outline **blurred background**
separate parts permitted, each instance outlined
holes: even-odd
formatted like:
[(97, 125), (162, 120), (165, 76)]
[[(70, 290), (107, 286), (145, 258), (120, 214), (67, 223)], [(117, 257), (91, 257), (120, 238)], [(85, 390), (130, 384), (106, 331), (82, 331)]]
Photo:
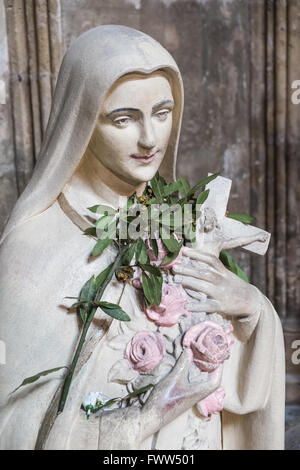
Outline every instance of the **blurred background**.
[(185, 91), (185, 106), (179, 151), (178, 174), (187, 177), (193, 183), (210, 172), (218, 172), (234, 181), (228, 208), (232, 212), (243, 212), (253, 216), (255, 225), (272, 233), (271, 244), (267, 255), (262, 257), (235, 250), (233, 257), (247, 273), (251, 280), (273, 303), (281, 319), (285, 335), (287, 376), (286, 448), (300, 449), (300, 222), (299, 217), (300, 187), (300, 100), (292, 99), (298, 79), (300, 84), (300, 0), (0, 0), (0, 234), (17, 199), (30, 179), (41, 145), (50, 110), (56, 80), (63, 54), (76, 37), (94, 26), (108, 24), (123, 24), (146, 32), (166, 47), (176, 60), (182, 73)]

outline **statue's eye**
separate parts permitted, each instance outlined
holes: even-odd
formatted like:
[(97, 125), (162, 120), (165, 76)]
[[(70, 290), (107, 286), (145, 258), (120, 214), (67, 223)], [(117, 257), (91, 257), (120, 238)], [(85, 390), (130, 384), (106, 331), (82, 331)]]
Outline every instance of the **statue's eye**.
[(159, 120), (162, 121), (166, 120), (168, 115), (170, 111), (170, 110), (165, 109), (163, 110), (162, 110), (156, 113), (155, 116), (158, 117)]
[(127, 115), (126, 117), (122, 117), (116, 118), (113, 122), (116, 126), (121, 127), (125, 127), (129, 124), (130, 120), (130, 119)]

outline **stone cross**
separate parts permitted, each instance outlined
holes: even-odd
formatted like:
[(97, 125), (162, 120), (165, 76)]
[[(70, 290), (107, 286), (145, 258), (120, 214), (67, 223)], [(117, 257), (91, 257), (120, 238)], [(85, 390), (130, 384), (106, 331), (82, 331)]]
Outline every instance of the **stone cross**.
[(217, 223), (216, 226), (208, 228), (204, 226), (202, 233), (203, 237), (199, 239), (206, 248), (207, 251), (210, 251), (218, 256), (221, 249), (228, 249), (236, 247), (241, 247), (246, 250), (262, 255), (266, 254), (270, 239), (269, 233), (254, 226), (226, 217), (227, 206), (232, 182), (230, 179), (219, 176), (205, 186), (210, 190), (208, 197), (202, 207), (208, 216), (208, 218), (210, 213)]

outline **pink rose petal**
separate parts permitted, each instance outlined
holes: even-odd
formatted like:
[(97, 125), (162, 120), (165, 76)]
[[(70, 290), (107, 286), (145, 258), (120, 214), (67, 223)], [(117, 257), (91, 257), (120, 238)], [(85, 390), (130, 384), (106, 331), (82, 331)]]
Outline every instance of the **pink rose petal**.
[(217, 369), (230, 355), (230, 349), (234, 341), (232, 334), (232, 328), (229, 327), (225, 332), (222, 326), (212, 321), (206, 320), (190, 328), (185, 334), (183, 340), (183, 347), (188, 349), (190, 359), (201, 371), (211, 372)]
[(199, 405), (202, 413), (205, 417), (210, 418), (211, 415), (219, 412), (222, 411), (223, 407), (224, 407), (225, 391), (223, 387), (220, 387), (213, 393), (208, 396), (204, 399), (199, 402)]
[(146, 372), (150, 371), (156, 367), (161, 361), (165, 355), (165, 348), (162, 336), (158, 333), (154, 333), (149, 331), (141, 331), (136, 334), (127, 345), (126, 349), (125, 356), (128, 361), (133, 369), (139, 372)]
[(187, 295), (185, 291), (181, 285), (170, 285), (163, 282), (162, 291), (162, 297), (161, 304), (158, 306), (146, 307), (145, 312), (148, 318), (156, 324), (160, 326), (165, 326), (169, 327), (175, 325), (183, 314), (187, 316), (191, 314), (185, 309), (185, 304), (188, 299)]

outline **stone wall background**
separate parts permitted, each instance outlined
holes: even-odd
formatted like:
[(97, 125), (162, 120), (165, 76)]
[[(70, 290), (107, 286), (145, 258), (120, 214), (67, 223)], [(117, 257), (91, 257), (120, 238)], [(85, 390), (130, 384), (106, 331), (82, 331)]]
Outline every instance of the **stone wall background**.
[(281, 317), (285, 333), (287, 357), (287, 401), (292, 404), (300, 403), (300, 366), (292, 363), (293, 341), (300, 340), (300, 227), (298, 206), (300, 202), (300, 105), (291, 104), (292, 82), (300, 79), (300, 0), (109, 0), (0, 0), (0, 233), (16, 200), (29, 180), (39, 152), (51, 105), (51, 99), (63, 53), (77, 36), (92, 27), (103, 24), (122, 24), (142, 30), (161, 42), (173, 55), (182, 72), (185, 90), (185, 108), (179, 153), (178, 173), (194, 182), (209, 172), (219, 171), (234, 181), (229, 208), (233, 212), (244, 212), (253, 215), (255, 224), (272, 232), (272, 241), (267, 256), (260, 257), (236, 250), (234, 256), (257, 286), (271, 299)]

